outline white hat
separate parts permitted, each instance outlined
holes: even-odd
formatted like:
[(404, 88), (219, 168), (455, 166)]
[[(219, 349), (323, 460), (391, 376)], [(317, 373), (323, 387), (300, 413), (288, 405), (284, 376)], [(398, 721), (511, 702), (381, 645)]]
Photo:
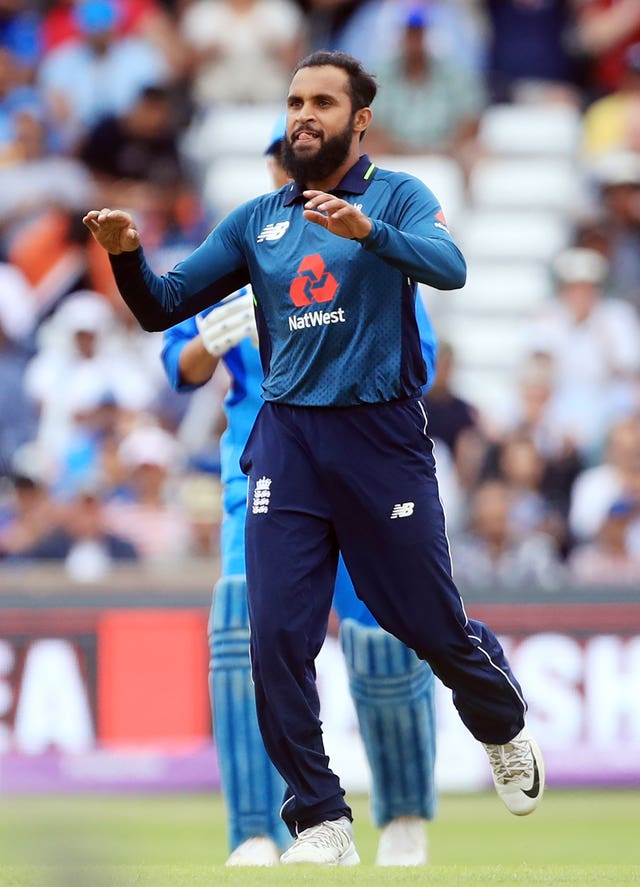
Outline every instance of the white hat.
[(593, 172), (599, 184), (604, 187), (610, 187), (622, 185), (640, 185), (640, 155), (632, 151), (621, 150), (607, 153), (595, 160), (592, 166)]
[(56, 322), (61, 328), (70, 333), (85, 331), (97, 334), (108, 329), (114, 321), (113, 313), (105, 297), (96, 292), (89, 290), (80, 290), (68, 296), (55, 313)]
[(144, 465), (155, 465), (168, 469), (175, 465), (179, 455), (179, 448), (176, 440), (171, 434), (161, 428), (154, 426), (150, 426), (136, 429), (129, 433), (119, 447), (119, 456), (122, 463), (131, 469)]
[(608, 262), (600, 253), (592, 249), (578, 247), (574, 247), (566, 250), (557, 256), (553, 264), (553, 271), (558, 282), (562, 284), (584, 282), (595, 284), (600, 284), (605, 280), (608, 270)]

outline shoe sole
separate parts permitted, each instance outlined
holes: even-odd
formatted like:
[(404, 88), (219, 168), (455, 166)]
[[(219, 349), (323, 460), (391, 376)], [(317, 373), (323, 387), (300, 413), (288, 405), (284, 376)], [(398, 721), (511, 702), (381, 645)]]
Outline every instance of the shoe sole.
[(360, 864), (360, 858), (354, 844), (352, 843), (343, 856), (335, 863), (340, 866), (354, 866)]
[(294, 860), (281, 858), (281, 865), (302, 865), (325, 866), (331, 867), (340, 866), (354, 866), (360, 864), (360, 858), (353, 842), (347, 849), (341, 857), (334, 862), (314, 862), (310, 860)]

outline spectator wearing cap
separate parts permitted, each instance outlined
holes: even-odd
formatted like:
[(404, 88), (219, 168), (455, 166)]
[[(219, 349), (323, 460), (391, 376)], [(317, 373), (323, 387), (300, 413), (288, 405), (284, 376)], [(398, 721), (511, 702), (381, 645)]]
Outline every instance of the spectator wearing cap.
[(590, 585), (608, 588), (624, 586), (637, 588), (640, 584), (640, 553), (632, 550), (629, 539), (631, 527), (640, 515), (640, 508), (637, 499), (621, 498), (614, 501), (608, 509), (593, 540), (577, 546), (572, 552), (568, 562), (570, 578), (580, 586)]
[(609, 262), (607, 289), (609, 295), (624, 299), (634, 306), (640, 315), (640, 154), (625, 150), (608, 153), (591, 165), (597, 197), (596, 210), (592, 218), (582, 231), (581, 240), (586, 245), (592, 245), (606, 256)]
[[(148, 40), (161, 51), (173, 72), (178, 75), (183, 73), (185, 64), (184, 47), (177, 38), (174, 19), (168, 8), (157, 0), (115, 0), (117, 11), (116, 31), (118, 37), (136, 37)], [(66, 43), (81, 38), (82, 34), (75, 8), (81, 0), (55, 0), (43, 13), (41, 29), (42, 54), (47, 55)]]
[(67, 148), (74, 148), (86, 131), (102, 117), (111, 114), (122, 114), (132, 107), (142, 89), (149, 85), (161, 85), (168, 80), (170, 71), (162, 53), (150, 42), (138, 37), (117, 37), (117, 28), (119, 12), (114, 0), (82, 0), (73, 9), (81, 36), (64, 44), (49, 54), (42, 63), (39, 74), (39, 83), (56, 123), (65, 133)]
[(106, 525), (111, 532), (131, 542), (145, 561), (158, 562), (176, 562), (182, 560), (191, 552), (193, 540), (185, 507), (171, 483), (180, 467), (180, 450), (176, 440), (170, 433), (157, 426), (144, 426), (133, 429), (123, 440), (119, 449), (119, 458), (124, 472), (125, 494), (113, 499), (106, 507)]
[(150, 404), (155, 394), (155, 389), (137, 355), (117, 347), (115, 317), (106, 299), (93, 291), (78, 291), (67, 298), (56, 311), (41, 332), (39, 351), (28, 365), (25, 380), (26, 393), (38, 407), (40, 415), (38, 440), (54, 457), (59, 468), (71, 443), (77, 410), (84, 412), (111, 397), (121, 408), (133, 411), (144, 409)]
[(286, 131), (286, 114), (282, 114), (277, 120), (272, 131), (269, 143), (264, 153), (266, 158), (268, 170), (275, 190), (283, 187), (290, 179), (289, 175), (284, 168), (282, 158), (282, 146)]
[(487, 101), (481, 79), (452, 58), (441, 57), (430, 49), (429, 7), (421, 5), (410, 8), (405, 18), (397, 51), (388, 61), (382, 63), (376, 72), (379, 87), (375, 118), (367, 137), (371, 151), (381, 153), (413, 153), (428, 152), (451, 153), (461, 158), (473, 144), (480, 115)]
[(593, 457), (603, 442), (603, 435), (614, 419), (632, 412), (636, 407), (638, 372), (640, 368), (640, 322), (633, 308), (622, 300), (605, 297), (608, 263), (602, 255), (594, 250), (574, 247), (563, 252), (556, 258), (553, 268), (556, 284), (556, 298), (544, 307), (524, 331), (530, 353), (547, 355), (552, 362), (554, 377), (554, 408), (582, 453)]
[(624, 76), (617, 90), (594, 101), (586, 111), (583, 120), (583, 142), (582, 149), (585, 160), (591, 162), (609, 153), (623, 151), (640, 152), (640, 43), (635, 43), (628, 48), (624, 55)]

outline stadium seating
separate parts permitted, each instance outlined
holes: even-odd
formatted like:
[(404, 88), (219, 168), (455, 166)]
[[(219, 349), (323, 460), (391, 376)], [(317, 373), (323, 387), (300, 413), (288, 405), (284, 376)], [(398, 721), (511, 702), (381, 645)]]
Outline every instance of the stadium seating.
[(260, 155), (238, 157), (230, 155), (219, 157), (210, 164), (206, 172), (203, 187), (203, 199), (207, 207), (213, 214), (215, 218), (221, 218), (241, 203), (274, 189), (264, 156)]
[(576, 151), (581, 135), (581, 119), (579, 109), (566, 105), (500, 104), (489, 107), (482, 115), (478, 136), (479, 146), (487, 153), (494, 156), (506, 155), (513, 156), (557, 156), (572, 157)]
[(450, 227), (455, 230), (466, 201), (464, 177), (460, 166), (453, 158), (442, 155), (410, 155), (390, 156), (376, 156), (372, 158), (379, 167), (405, 171), (415, 176), (424, 182), (436, 195), (441, 205)]
[(523, 207), (531, 209), (549, 209), (564, 214), (580, 201), (580, 180), (575, 171), (575, 166), (569, 157), (525, 158), (511, 158), (495, 157), (481, 160), (475, 165), (470, 176), (469, 197), (476, 208), (493, 208), (516, 209)]

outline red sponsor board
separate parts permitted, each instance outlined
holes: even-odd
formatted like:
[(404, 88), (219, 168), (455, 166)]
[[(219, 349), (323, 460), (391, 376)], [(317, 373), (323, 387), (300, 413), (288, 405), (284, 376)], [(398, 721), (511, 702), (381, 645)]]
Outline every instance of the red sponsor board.
[[(146, 786), (149, 782), (149, 755), (161, 754), (181, 760), (187, 751), (210, 754), (210, 720), (208, 694), (207, 614), (205, 610), (106, 609), (64, 610), (0, 610), (0, 756), (5, 755), (0, 775), (0, 788), (7, 789), (17, 771), (27, 774), (28, 768), (18, 756), (30, 756), (34, 773), (39, 766), (49, 782), (58, 755), (65, 759), (67, 768), (80, 772), (73, 756), (85, 756), (84, 774), (93, 781), (97, 773), (120, 780), (126, 772), (132, 780), (136, 770)], [(122, 762), (123, 749), (133, 755), (139, 766), (133, 769)], [(152, 765), (153, 774), (166, 776), (166, 761)], [(106, 760), (110, 752), (118, 763), (112, 767)], [(210, 773), (202, 775), (206, 784), (212, 782)], [(99, 750), (101, 756), (85, 758)]]

